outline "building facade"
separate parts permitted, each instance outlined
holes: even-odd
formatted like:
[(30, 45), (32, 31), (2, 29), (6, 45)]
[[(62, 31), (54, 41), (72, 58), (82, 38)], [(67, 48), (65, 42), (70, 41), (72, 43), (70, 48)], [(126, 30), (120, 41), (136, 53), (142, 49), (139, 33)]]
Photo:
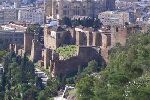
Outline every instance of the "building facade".
[(0, 24), (6, 24), (12, 21), (17, 21), (18, 15), (17, 16), (18, 12), (16, 9), (0, 9)]
[(44, 10), (41, 8), (29, 7), (31, 8), (20, 8), (18, 12), (18, 21), (23, 22), (30, 23), (34, 24), (35, 23), (43, 24), (44, 22)]
[[(115, 8), (115, 0), (53, 0), (52, 3), (52, 5), (50, 5), (52, 9), (49, 9), (52, 14), (51, 13), (52, 17), (52, 18), (61, 19), (64, 17), (67, 17), (72, 18), (74, 16), (86, 16), (93, 17), (97, 16), (97, 14), (103, 11), (110, 10), (114, 10)], [(50, 0), (49, 1), (50, 3)]]
[(10, 43), (11, 44), (15, 44), (19, 46), (19, 47), (22, 46), (23, 46), (24, 40), (24, 33), (26, 32), (26, 28), (28, 27), (19, 26), (21, 25), (12, 24), (8, 24), (6, 25), (2, 25), (0, 28), (0, 49), (8, 49)]
[(106, 9), (110, 11), (114, 10), (115, 8), (115, 1), (117, 0), (106, 0)]
[(119, 12), (109, 11), (105, 11), (107, 12), (103, 12), (98, 15), (98, 17), (104, 26), (105, 25), (125, 25), (126, 22), (130, 23), (129, 22), (129, 13), (125, 12)]

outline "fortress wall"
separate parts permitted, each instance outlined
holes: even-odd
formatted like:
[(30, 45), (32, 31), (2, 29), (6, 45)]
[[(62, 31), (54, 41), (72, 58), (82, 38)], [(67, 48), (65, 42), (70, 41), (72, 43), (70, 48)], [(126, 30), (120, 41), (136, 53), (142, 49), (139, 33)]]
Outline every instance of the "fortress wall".
[(98, 51), (95, 51), (97, 50), (91, 47), (80, 47), (79, 49), (78, 56), (74, 57), (71, 58), (67, 60), (63, 60), (51, 61), (51, 63), (53, 63), (51, 67), (52, 67), (51, 70), (55, 77), (55, 75), (65, 75), (71, 73), (76, 72), (78, 71), (78, 67), (81, 66), (81, 67), (85, 67), (87, 66), (89, 61), (95, 60), (97, 61), (101, 61), (102, 57), (100, 55)]
[(31, 53), (32, 44), (31, 46), (32, 43), (32, 39), (33, 41), (34, 35), (31, 33), (24, 33), (24, 52)]
[(120, 43), (123, 47), (125, 45), (128, 32), (126, 27), (121, 26), (121, 27), (114, 26), (116, 27), (112, 27), (111, 32), (111, 47), (115, 46), (117, 42), (118, 43)]

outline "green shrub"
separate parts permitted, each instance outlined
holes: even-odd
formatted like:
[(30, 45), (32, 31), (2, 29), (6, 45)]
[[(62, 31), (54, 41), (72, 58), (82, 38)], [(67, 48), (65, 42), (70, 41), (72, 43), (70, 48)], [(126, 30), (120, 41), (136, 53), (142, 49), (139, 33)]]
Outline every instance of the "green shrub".
[(56, 49), (56, 53), (57, 53), (62, 57), (63, 57), (64, 60), (68, 59), (76, 55), (77, 51), (77, 46), (73, 45), (68, 45), (70, 46), (60, 47)]

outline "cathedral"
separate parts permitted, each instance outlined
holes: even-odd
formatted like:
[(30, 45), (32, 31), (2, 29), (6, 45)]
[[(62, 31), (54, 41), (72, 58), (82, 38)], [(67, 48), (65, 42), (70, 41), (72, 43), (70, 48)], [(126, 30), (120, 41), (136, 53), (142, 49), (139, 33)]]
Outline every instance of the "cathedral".
[(67, 17), (71, 18), (75, 16), (84, 16), (95, 17), (99, 14), (98, 13), (108, 10), (114, 10), (115, 8), (115, 0), (46, 0), (46, 14), (52, 17), (53, 18), (57, 19), (61, 19), (65, 17)]

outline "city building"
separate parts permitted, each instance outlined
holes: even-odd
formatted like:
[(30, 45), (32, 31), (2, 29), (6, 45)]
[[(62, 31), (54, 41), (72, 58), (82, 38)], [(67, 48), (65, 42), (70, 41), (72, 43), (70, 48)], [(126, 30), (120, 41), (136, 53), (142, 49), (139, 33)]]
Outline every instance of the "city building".
[(26, 7), (24, 8), (19, 8), (18, 15), (18, 21), (23, 22), (34, 24), (36, 23), (43, 24), (44, 24), (44, 16), (45, 18), (44, 14), (44, 10), (42, 8), (30, 7)]
[(45, 12), (46, 16), (52, 16), (52, 0), (45, 0), (44, 4), (45, 2)]
[(0, 49), (8, 49), (10, 43), (11, 44), (16, 44), (20, 47), (23, 46), (24, 40), (24, 33), (26, 32), (26, 28), (28, 28), (20, 25), (12, 24), (8, 24), (6, 25), (2, 25), (0, 28)]
[(125, 12), (111, 11), (105, 11), (107, 12), (103, 12), (98, 15), (98, 17), (104, 26), (105, 25), (125, 25), (126, 22), (129, 23), (129, 13)]
[[(72, 18), (74, 16), (83, 16), (96, 17), (98, 13), (102, 12), (103, 11), (110, 10), (114, 10), (115, 8), (115, 0), (53, 0), (52, 3), (53, 4), (48, 6), (51, 7), (49, 10), (52, 10), (48, 12), (52, 12), (52, 18), (61, 19), (64, 17), (67, 17)], [(49, 4), (51, 4), (50, 2)]]
[(106, 9), (110, 11), (115, 10), (115, 1), (117, 0), (106, 0)]
[(18, 11), (16, 9), (12, 9), (11, 8), (7, 9), (0, 9), (0, 24), (8, 24), (6, 23), (17, 21), (18, 15)]

